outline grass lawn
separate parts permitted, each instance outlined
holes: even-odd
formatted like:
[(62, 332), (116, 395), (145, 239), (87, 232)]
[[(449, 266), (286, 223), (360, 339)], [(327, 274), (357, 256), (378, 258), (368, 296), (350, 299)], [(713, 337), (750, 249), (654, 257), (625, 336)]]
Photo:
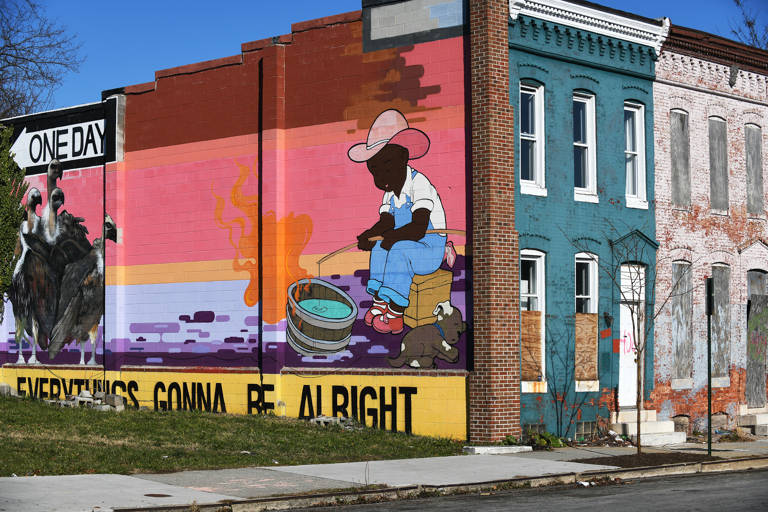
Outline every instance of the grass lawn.
[(74, 409), (54, 407), (38, 401), (0, 396), (0, 476), (10, 476), (100, 473), (168, 472), (193, 469), (306, 464), (454, 455), (461, 454), (462, 442), (367, 429), (347, 431), (337, 427), (320, 427), (301, 420), (256, 415), (250, 416), (181, 411), (161, 412), (127, 409), (121, 413), (101, 412), (85, 408)]

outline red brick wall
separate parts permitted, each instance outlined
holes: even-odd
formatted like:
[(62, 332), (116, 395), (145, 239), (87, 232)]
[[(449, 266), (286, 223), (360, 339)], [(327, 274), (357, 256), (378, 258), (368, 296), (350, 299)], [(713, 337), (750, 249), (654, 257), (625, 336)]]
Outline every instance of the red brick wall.
[(471, 442), (487, 442), (499, 440), (508, 434), (520, 435), (520, 346), (518, 236), (514, 226), (514, 176), (513, 153), (514, 134), (513, 115), (509, 100), (508, 45), (508, 0), (470, 0), (472, 155), (472, 224), (474, 335), (474, 367), (469, 380), (469, 437)]

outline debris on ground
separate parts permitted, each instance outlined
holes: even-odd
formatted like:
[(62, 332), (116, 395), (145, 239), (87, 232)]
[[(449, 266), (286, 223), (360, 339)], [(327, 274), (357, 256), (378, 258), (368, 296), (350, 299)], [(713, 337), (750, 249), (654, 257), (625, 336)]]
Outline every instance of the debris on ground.
[(569, 439), (567, 445), (573, 447), (626, 447), (633, 446), (632, 442), (626, 437), (612, 430), (601, 430), (591, 435), (581, 437), (571, 440)]
[(309, 422), (322, 426), (337, 425), (346, 430), (356, 430), (362, 428), (360, 424), (356, 422), (354, 418), (348, 417), (332, 417), (321, 415), (309, 420)]
[(65, 395), (65, 399), (45, 399), (44, 402), (50, 405), (64, 407), (85, 407), (100, 411), (112, 411), (119, 412), (125, 410), (125, 402), (123, 396), (115, 394), (109, 394), (97, 391), (93, 394), (88, 390), (83, 390), (77, 395)]

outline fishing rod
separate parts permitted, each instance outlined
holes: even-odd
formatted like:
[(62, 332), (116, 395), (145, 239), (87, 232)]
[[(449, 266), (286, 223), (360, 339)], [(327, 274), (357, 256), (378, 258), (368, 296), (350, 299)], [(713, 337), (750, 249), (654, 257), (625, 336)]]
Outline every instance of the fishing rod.
[[(355, 242), (330, 253), (323, 257), (316, 262), (318, 266), (330, 259), (340, 254), (358, 246), (358, 242)], [(426, 230), (425, 234), (434, 234), (449, 235), (466, 236), (466, 230), (448, 229), (432, 229), (430, 230)], [(383, 240), (384, 236), (375, 236), (367, 239), (373, 242)]]

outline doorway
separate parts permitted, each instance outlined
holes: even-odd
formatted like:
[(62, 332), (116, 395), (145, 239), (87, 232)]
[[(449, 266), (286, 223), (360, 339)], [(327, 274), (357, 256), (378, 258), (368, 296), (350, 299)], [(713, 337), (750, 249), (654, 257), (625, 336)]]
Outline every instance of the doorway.
[(638, 344), (642, 349), (642, 340), (644, 336), (645, 282), (645, 268), (639, 265), (625, 264), (621, 266), (620, 339), (618, 404), (620, 408), (636, 408), (638, 384), (637, 380)]

